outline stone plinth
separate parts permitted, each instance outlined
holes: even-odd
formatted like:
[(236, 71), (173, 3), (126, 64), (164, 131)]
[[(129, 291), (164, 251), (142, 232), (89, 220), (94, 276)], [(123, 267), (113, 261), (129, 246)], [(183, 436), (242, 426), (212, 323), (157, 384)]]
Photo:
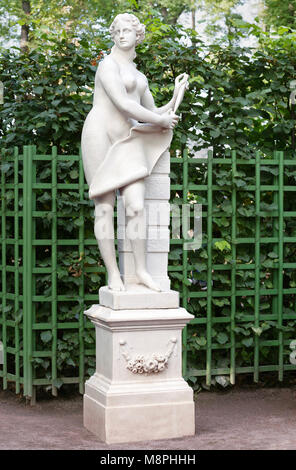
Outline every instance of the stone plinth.
[(149, 289), (143, 285), (137, 284), (128, 284), (126, 287), (126, 291), (113, 291), (108, 288), (108, 286), (104, 286), (99, 289), (99, 297), (100, 305), (111, 308), (115, 310), (133, 309), (152, 309), (179, 308), (179, 292), (171, 290), (164, 292), (157, 292)]
[(116, 310), (98, 305), (94, 305), (85, 313), (96, 326), (96, 373), (85, 383), (84, 408), (84, 426), (96, 435), (99, 439), (108, 443), (127, 442), (171, 438), (195, 435), (193, 391), (182, 377), (181, 365), (182, 347), (182, 328), (194, 317), (181, 308), (122, 310)]

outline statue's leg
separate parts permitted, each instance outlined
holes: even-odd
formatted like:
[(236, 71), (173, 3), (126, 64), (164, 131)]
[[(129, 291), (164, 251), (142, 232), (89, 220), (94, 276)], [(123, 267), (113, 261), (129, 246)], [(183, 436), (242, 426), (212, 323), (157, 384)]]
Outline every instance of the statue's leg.
[(121, 191), (125, 207), (127, 219), (127, 225), (126, 234), (131, 243), (135, 264), (135, 271), (140, 283), (145, 285), (150, 288), (157, 291), (161, 290), (157, 284), (153, 280), (146, 267), (146, 217), (144, 208), (145, 186), (144, 180), (140, 180), (125, 187)]
[(108, 287), (113, 290), (120, 291), (125, 290), (123, 282), (122, 282), (116, 260), (116, 255), (114, 241), (114, 213), (115, 193), (112, 191), (94, 199), (95, 205), (95, 218), (94, 231), (98, 244), (101, 255), (108, 273)]

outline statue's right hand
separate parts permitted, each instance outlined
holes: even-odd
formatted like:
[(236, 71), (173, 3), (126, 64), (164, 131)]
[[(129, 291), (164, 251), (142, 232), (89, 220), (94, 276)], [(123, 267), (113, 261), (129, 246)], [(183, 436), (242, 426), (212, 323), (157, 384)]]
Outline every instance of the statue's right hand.
[(172, 110), (169, 110), (161, 115), (161, 119), (160, 124), (161, 127), (173, 129), (178, 122), (179, 118)]

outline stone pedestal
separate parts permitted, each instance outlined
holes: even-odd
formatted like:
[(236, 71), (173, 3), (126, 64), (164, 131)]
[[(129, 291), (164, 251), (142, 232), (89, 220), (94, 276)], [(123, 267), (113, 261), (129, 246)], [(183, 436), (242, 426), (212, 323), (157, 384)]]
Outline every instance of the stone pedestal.
[(85, 383), (84, 408), (84, 426), (106, 443), (128, 442), (172, 438), (194, 435), (195, 429), (193, 392), (182, 377), (182, 330), (193, 316), (187, 313), (185, 309), (179, 307), (179, 293), (170, 289), (170, 282), (167, 273), (169, 245), (170, 185), (169, 173), (170, 169), (169, 152), (163, 153), (150, 176), (146, 178), (145, 206), (146, 210), (147, 232), (146, 258), (148, 271), (155, 281), (161, 288), (162, 292), (153, 291), (137, 283), (134, 261), (130, 243), (125, 236), (126, 227), (125, 212), (122, 199), (118, 198), (117, 212), (118, 216), (118, 244), (120, 272), (126, 288), (125, 292), (114, 292), (104, 285), (99, 292), (100, 305), (94, 305), (85, 313), (96, 326), (96, 373)]
[(117, 310), (99, 305), (94, 305), (85, 313), (95, 325), (97, 350), (96, 363), (96, 373), (85, 383), (84, 408), (84, 426), (99, 437), (99, 439), (108, 443), (127, 442), (172, 438), (195, 435), (193, 391), (182, 377), (181, 365), (182, 347), (182, 330), (192, 317), (184, 308), (140, 309), (131, 309)]

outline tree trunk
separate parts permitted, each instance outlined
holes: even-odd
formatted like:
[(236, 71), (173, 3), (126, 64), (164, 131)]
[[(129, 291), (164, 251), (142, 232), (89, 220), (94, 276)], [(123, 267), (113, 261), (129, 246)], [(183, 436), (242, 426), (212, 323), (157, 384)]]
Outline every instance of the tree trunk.
[(165, 22), (167, 22), (168, 12), (166, 7), (162, 7), (161, 10), (161, 12)]
[(292, 29), (295, 27), (295, 11), (294, 6), (291, 2), (288, 6), (290, 17), (290, 22), (289, 22), (291, 26), (288, 31), (292, 33)]
[(192, 21), (192, 29), (195, 30), (196, 28), (196, 9), (194, 8), (193, 7), (191, 11)]
[[(28, 51), (29, 33), (29, 24), (25, 24), (21, 26), (21, 34), (20, 47), (23, 52), (27, 52)], [(25, 15), (29, 16), (31, 11), (30, 1), (28, 0), (22, 0), (22, 8)]]
[(295, 105), (295, 98), (294, 96), (294, 100), (291, 100), (290, 111), (290, 115), (292, 120), (294, 120), (294, 127), (292, 128), (291, 135), (291, 143), (292, 149), (294, 152), (296, 147), (295, 136), (295, 126), (296, 122)]

